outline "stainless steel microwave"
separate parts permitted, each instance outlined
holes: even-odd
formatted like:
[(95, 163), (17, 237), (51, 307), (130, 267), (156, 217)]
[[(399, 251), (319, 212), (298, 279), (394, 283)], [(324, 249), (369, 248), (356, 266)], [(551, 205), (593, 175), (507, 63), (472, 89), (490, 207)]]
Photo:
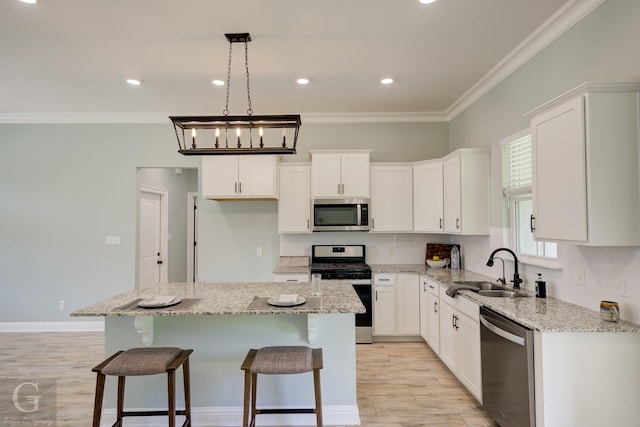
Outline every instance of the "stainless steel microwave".
[(369, 199), (315, 199), (313, 205), (313, 231), (367, 231), (370, 229), (369, 224)]

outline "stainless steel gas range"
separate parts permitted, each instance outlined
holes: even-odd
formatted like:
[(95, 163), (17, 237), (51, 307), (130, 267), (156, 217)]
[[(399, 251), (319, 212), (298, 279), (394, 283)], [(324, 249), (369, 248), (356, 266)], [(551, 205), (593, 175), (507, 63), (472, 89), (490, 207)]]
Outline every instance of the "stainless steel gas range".
[(355, 314), (356, 330), (356, 343), (372, 343), (372, 274), (370, 266), (365, 263), (365, 245), (312, 245), (311, 274), (319, 273), (324, 280), (345, 280), (351, 284), (365, 307), (367, 313)]

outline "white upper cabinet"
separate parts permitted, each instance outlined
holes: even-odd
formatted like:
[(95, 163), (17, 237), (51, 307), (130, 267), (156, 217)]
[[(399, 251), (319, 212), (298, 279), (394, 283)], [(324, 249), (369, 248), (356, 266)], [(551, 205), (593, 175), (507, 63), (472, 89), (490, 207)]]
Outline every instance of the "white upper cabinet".
[(312, 197), (317, 198), (370, 198), (370, 150), (337, 151), (311, 150), (312, 160)]
[(396, 164), (374, 163), (371, 167), (371, 232), (411, 232), (413, 228), (413, 196), (412, 192), (413, 168), (410, 164)]
[(587, 83), (526, 114), (531, 120), (533, 167), (533, 215), (531, 222), (535, 238), (540, 240), (563, 241), (597, 246), (640, 245), (640, 184), (638, 170), (639, 132), (638, 128), (640, 83), (592, 84)]
[(203, 197), (216, 200), (231, 199), (277, 199), (277, 178), (276, 174), (277, 156), (269, 155), (219, 155), (217, 156), (202, 156), (202, 189)]
[(443, 165), (442, 160), (437, 160), (421, 162), (414, 165), (413, 171), (414, 177), (413, 186), (414, 232), (427, 232), (440, 233), (444, 231), (443, 205), (444, 201), (443, 197), (444, 193), (443, 186)]
[(278, 166), (279, 174), (278, 223), (278, 229), (279, 233), (298, 234), (311, 233), (311, 167), (308, 165), (301, 165), (282, 163)]
[(488, 149), (470, 148), (457, 150), (443, 158), (443, 181), (444, 231), (450, 233), (472, 235), (489, 235), (489, 193), (490, 155)]

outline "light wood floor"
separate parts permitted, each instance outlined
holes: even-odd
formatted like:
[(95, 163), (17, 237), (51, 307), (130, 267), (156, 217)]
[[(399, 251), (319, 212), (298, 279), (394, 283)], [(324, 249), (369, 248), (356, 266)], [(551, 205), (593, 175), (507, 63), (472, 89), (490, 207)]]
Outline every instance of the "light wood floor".
[[(413, 342), (409, 343), (381, 343), (357, 346), (357, 374), (358, 400), (362, 427), (414, 427), (496, 426), (485, 412), (425, 344)], [(103, 333), (73, 333), (59, 332), (55, 333), (0, 333), (0, 383), (5, 379), (55, 378), (57, 382), (57, 427), (85, 427), (91, 424), (95, 378), (90, 369), (104, 358)], [(0, 393), (0, 417), (9, 397), (4, 393)]]

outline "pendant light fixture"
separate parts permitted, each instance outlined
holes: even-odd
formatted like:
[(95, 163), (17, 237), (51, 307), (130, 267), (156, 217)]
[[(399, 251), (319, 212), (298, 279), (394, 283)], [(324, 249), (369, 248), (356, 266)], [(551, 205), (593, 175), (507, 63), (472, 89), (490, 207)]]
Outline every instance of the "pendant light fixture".
[[(226, 85), (226, 103), (222, 116), (169, 116), (173, 124), (179, 148), (178, 152), (185, 155), (290, 154), (295, 154), (299, 130), (301, 123), (300, 115), (253, 115), (250, 90), (250, 80), (248, 60), (248, 44), (251, 40), (250, 33), (231, 33), (225, 35), (229, 43), (228, 71)], [(245, 115), (229, 115), (229, 98), (231, 71), (232, 51), (234, 43), (244, 43), (248, 108)]]

